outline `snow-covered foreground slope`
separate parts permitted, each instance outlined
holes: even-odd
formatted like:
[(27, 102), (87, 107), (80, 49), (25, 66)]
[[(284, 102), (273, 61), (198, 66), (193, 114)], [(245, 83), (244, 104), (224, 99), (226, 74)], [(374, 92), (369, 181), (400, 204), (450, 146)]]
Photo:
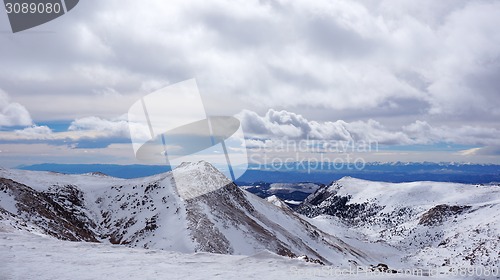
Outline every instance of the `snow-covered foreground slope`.
[(299, 206), (298, 211), (314, 219), (316, 225), (327, 232), (334, 232), (354, 247), (365, 243), (365, 252), (379, 251), (388, 264), (406, 264), (414, 267), (460, 269), (468, 268), (489, 269), (498, 271), (500, 266), (500, 185), (470, 185), (451, 183), (423, 182), (403, 183), (398, 184), (367, 181), (346, 177), (319, 191), (309, 197)]
[(39, 233), (28, 233), (14, 229), (0, 220), (0, 279), (5, 280), (30, 279), (45, 280), (72, 279), (194, 279), (337, 279), (466, 279), (462, 277), (440, 275), (436, 277), (420, 277), (408, 274), (390, 274), (378, 272), (360, 272), (349, 268), (329, 267), (279, 256), (268, 251), (263, 251), (250, 256), (213, 254), (209, 253), (196, 253), (188, 254), (169, 251), (128, 247), (124, 246), (98, 243), (62, 241)]
[(182, 165), (175, 170), (175, 184), (172, 172), (144, 178), (126, 180), (104, 176), (100, 174), (68, 175), (54, 173), (13, 170), (0, 170), (0, 214), (0, 218), (21, 229), (27, 230), (31, 227), (39, 228), (41, 232), (66, 240), (100, 242), (125, 245), (135, 247), (168, 250), (187, 253), (202, 252), (242, 255), (251, 255), (264, 250), (292, 258), (305, 255), (311, 260), (327, 264), (346, 265), (353, 261), (361, 265), (378, 264), (378, 257), (365, 254), (362, 249), (349, 245), (334, 235), (323, 232), (301, 216), (289, 209), (281, 208), (240, 189), (206, 161)]

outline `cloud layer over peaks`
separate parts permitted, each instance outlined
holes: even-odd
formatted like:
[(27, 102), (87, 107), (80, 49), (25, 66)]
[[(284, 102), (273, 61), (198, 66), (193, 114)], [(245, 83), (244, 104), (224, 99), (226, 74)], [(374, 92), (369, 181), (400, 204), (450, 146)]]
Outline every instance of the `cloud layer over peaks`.
[(302, 139), (336, 141), (367, 142), (374, 142), (387, 145), (430, 145), (440, 143), (446, 143), (462, 145), (500, 145), (500, 130), (494, 128), (471, 126), (462, 126), (456, 127), (440, 126), (434, 127), (424, 121), (417, 121), (397, 129), (389, 129), (382, 124), (374, 120), (347, 122), (342, 120), (321, 122), (308, 120), (301, 115), (283, 110), (279, 111), (271, 109), (263, 116), (251, 111), (245, 110), (237, 115), (241, 120), (243, 128), (248, 138), (267, 139)]

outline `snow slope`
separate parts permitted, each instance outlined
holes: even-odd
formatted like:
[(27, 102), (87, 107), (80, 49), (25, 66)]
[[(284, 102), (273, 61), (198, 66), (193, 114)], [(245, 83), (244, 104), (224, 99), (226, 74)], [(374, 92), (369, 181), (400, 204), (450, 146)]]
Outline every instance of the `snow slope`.
[[(97, 174), (69, 175), (54, 173), (0, 169), (0, 279), (94, 279), (99, 278), (122, 279), (181, 279), (233, 278), (292, 279), (336, 278), (341, 279), (412, 279), (417, 276), (403, 274), (404, 269), (415, 269), (427, 275), (439, 271), (437, 279), (452, 279), (458, 268), (486, 268), (498, 272), (499, 258), (499, 185), (469, 185), (427, 182), (395, 184), (344, 178), (310, 195), (297, 210), (313, 219), (297, 214), (276, 197), (264, 200), (237, 187), (212, 166), (204, 162), (182, 164), (176, 171), (143, 178), (125, 180)], [(392, 274), (371, 272), (378, 263), (385, 263), (402, 273)], [(476, 271), (469, 279), (488, 279)]]
[[(296, 259), (287, 258), (265, 251), (250, 256), (214, 254), (210, 253), (194, 253), (188, 254), (170, 251), (137, 248), (99, 243), (61, 241), (41, 234), (26, 233), (10, 227), (0, 220), (0, 279), (5, 280), (30, 279), (45, 280), (72, 279), (118, 279), (123, 280), (134, 279), (281, 279), (416, 279), (424, 278), (408, 274), (390, 274), (378, 272), (357, 271), (349, 268), (326, 267)], [(462, 277), (456, 277), (440, 275), (436, 277), (425, 277), (425, 279), (466, 279)]]
[(144, 178), (124, 180), (98, 174), (66, 175), (56, 173), (13, 170), (0, 170), (0, 208), (4, 209), (3, 219), (10, 220), (12, 216), (32, 227), (40, 228), (42, 232), (64, 240), (101, 242), (126, 245), (133, 247), (168, 250), (187, 253), (198, 252), (207, 252), (227, 254), (250, 255), (266, 250), (281, 255), (292, 257), (306, 255), (311, 260), (325, 263), (346, 264), (350, 261), (368, 265), (378, 262), (377, 258), (366, 254), (361, 249), (351, 246), (335, 236), (322, 231), (305, 219), (289, 209), (279, 208), (264, 200), (240, 189), (215, 168), (206, 162), (183, 164), (171, 172)]
[(452, 183), (430, 182), (392, 183), (374, 182), (345, 177), (325, 189), (321, 189), (306, 199), (297, 211), (312, 218), (316, 225), (325, 231), (337, 233), (342, 238), (355, 247), (361, 240), (365, 245), (365, 252), (380, 251), (389, 264), (397, 264), (398, 260), (416, 267), (447, 267), (451, 269), (461, 267), (499, 268), (500, 264), (500, 185), (472, 185)]

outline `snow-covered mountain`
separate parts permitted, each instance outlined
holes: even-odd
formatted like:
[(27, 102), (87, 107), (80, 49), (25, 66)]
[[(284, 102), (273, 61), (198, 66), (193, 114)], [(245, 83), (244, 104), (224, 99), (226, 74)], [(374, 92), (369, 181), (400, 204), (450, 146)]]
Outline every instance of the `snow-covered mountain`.
[(500, 186), (492, 184), (488, 185), (472, 185), (436, 182), (388, 183), (367, 181), (346, 177), (333, 183), (329, 187), (320, 189), (309, 197), (298, 207), (297, 211), (310, 217), (315, 217), (315, 224), (326, 231), (334, 232), (354, 245), (360, 241), (367, 244), (365, 248), (375, 245), (386, 247), (382, 251), (388, 252), (392, 249), (401, 261), (417, 267), (444, 267), (455, 268), (472, 267), (498, 268), (500, 264)]
[(267, 201), (239, 188), (207, 162), (184, 163), (174, 171), (149, 177), (136, 179), (120, 179), (97, 173), (78, 175), (67, 175), (58, 173), (0, 169), (0, 232), (29, 232), (56, 237), (65, 240), (120, 244), (135, 248), (156, 249), (184, 253), (204, 252), (252, 256), (266, 252), (328, 264), (338, 267), (366, 266), (384, 263), (395, 269), (417, 268), (430, 269), (434, 267), (447, 270), (470, 266), (498, 269), (500, 256), (500, 185), (471, 185), (429, 182), (402, 183), (398, 184), (366, 181), (347, 177), (314, 191), (296, 210), (309, 218), (295, 212), (276, 196), (268, 197)]
[(139, 179), (119, 179), (96, 173), (77, 175), (4, 169), (0, 170), (0, 220), (12, 228), (48, 234), (63, 240), (101, 242), (189, 253), (202, 251), (214, 253), (252, 255), (265, 250), (281, 255), (293, 257), (305, 255), (310, 259), (329, 264), (347, 264), (350, 260), (360, 264), (372, 264), (378, 261), (333, 235), (323, 232), (303, 217), (284, 207), (278, 207), (237, 187), (215, 168), (206, 162), (182, 164), (175, 171)]

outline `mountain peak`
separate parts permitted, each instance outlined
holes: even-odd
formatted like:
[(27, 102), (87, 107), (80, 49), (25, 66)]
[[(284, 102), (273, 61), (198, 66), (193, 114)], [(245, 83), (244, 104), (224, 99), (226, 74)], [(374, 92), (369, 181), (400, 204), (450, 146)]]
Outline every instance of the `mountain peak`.
[(201, 160), (197, 162), (183, 162), (176, 168), (183, 168), (195, 166), (212, 166), (211, 164), (204, 160)]
[[(53, 174), (28, 171), (1, 172), (0, 177), (4, 178), (0, 185), (0, 220), (8, 220), (9, 225), (19, 221), (34, 224), (34, 231), (48, 234), (64, 240), (103, 242), (146, 248), (171, 250), (189, 253), (201, 251), (227, 254), (252, 255), (263, 250), (268, 250), (276, 254), (291, 257), (306, 255), (310, 258), (318, 259), (325, 263), (346, 264), (350, 258), (359, 263), (368, 264), (372, 260), (367, 254), (336, 237), (322, 231), (308, 221), (284, 208), (274, 207), (265, 201), (240, 189), (208, 162), (201, 161), (194, 163), (185, 163), (166, 175), (126, 180), (109, 177)], [(22, 226), (21, 230), (32, 230), (27, 226)]]
[(176, 171), (184, 171), (182, 172), (193, 170), (198, 170), (201, 172), (212, 172), (219, 173), (221, 172), (210, 163), (206, 161), (202, 160), (201, 160), (197, 162), (183, 162), (173, 170)]
[(216, 168), (208, 162), (202, 160), (194, 163), (192, 162), (184, 162), (172, 171), (172, 174), (175, 181), (175, 185), (180, 196), (184, 199), (191, 199), (224, 187), (232, 183), (232, 181)]

